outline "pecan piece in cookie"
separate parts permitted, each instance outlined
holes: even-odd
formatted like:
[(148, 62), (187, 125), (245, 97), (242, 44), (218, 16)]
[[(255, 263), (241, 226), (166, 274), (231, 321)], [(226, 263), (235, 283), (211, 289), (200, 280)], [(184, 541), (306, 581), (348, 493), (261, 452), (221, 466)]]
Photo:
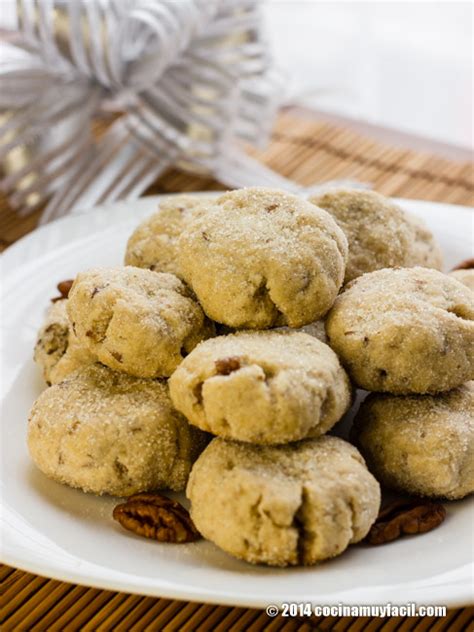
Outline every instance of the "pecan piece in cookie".
[(201, 537), (190, 517), (188, 511), (179, 503), (157, 493), (140, 493), (129, 497), (126, 502), (116, 506), (113, 511), (113, 518), (119, 522), (123, 527), (139, 535), (162, 542), (177, 543), (185, 543), (197, 540)]
[(410, 500), (398, 500), (385, 506), (380, 512), (375, 522), (368, 533), (366, 540), (369, 544), (376, 545), (384, 544), (395, 540), (405, 535), (411, 535), (425, 533), (439, 526), (445, 520), (446, 510), (442, 504), (428, 501), (408, 499)]
[(235, 356), (230, 356), (225, 358), (216, 360), (215, 365), (217, 373), (221, 375), (228, 375), (233, 372), (239, 370), (241, 367), (241, 362), (239, 357)]

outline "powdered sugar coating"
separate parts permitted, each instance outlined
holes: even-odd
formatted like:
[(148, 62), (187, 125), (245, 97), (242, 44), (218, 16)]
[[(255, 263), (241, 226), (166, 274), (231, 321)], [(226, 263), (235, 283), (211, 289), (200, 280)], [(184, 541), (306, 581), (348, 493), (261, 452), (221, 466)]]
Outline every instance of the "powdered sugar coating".
[(78, 274), (70, 291), (67, 308), (72, 327), (80, 342), (87, 348), (104, 364), (112, 368), (139, 377), (169, 376), (187, 353), (200, 341), (213, 333), (213, 329), (189, 288), (174, 275), (127, 266), (122, 268), (97, 268)]
[(435, 270), (417, 267), (408, 269), (385, 269), (363, 275), (347, 285), (336, 301), (326, 320), (326, 327), (329, 343), (336, 352), (356, 385), (367, 390), (390, 392), (395, 394), (434, 393), (448, 390), (474, 378), (474, 306), (470, 290), (451, 277)]
[(142, 268), (147, 268), (154, 271), (171, 273), (181, 277), (177, 259), (178, 238), (186, 225), (194, 217), (205, 211), (214, 202), (214, 197), (190, 195), (177, 195), (165, 199), (160, 202), (158, 211), (140, 223), (128, 240), (125, 256), (125, 265), (130, 265)]
[(435, 396), (409, 396), (401, 397), (373, 394), (364, 401), (355, 419), (354, 437), (370, 468), (378, 480), (389, 487), (405, 492), (420, 495), (453, 499), (460, 498), (474, 492), (474, 382)]
[(258, 329), (287, 324), (292, 327), (299, 327), (318, 319), (325, 314), (332, 304), (342, 283), (347, 253), (347, 242), (341, 230), (327, 213), (299, 197), (276, 190), (261, 188), (249, 188), (226, 193), (216, 200), (212, 211), (194, 219), (184, 230), (179, 240), (179, 264), (183, 277), (194, 290), (207, 315), (214, 320), (232, 327)]
[(252, 563), (262, 563), (276, 566), (311, 565), (340, 554), (351, 544), (364, 538), (377, 515), (380, 503), (380, 490), (377, 482), (367, 469), (359, 452), (351, 445), (336, 437), (326, 436), (280, 446), (259, 446), (215, 439), (207, 447), (193, 466), (186, 491), (191, 503), (191, 516), (199, 531), (206, 537), (229, 554)]
[(43, 473), (59, 482), (97, 494), (128, 495), (141, 491), (168, 488), (178, 491), (184, 488), (192, 463), (206, 443), (205, 435), (190, 425), (172, 406), (166, 382), (132, 377), (95, 363), (73, 373), (60, 383), (45, 390), (35, 402), (30, 413), (28, 429), (28, 444), (31, 456)]
[(422, 220), (406, 213), (398, 206), (386, 197), (373, 191), (354, 189), (335, 189), (309, 198), (312, 203), (328, 211), (345, 233), (349, 246), (349, 256), (345, 274), (345, 284), (365, 273), (389, 267), (408, 267), (417, 266), (432, 267), (438, 269), (442, 269), (442, 255), (440, 249), (433, 236)]
[(278, 444), (321, 435), (328, 431), (348, 409), (351, 399), (351, 388), (348, 378), (337, 357), (329, 347), (313, 337), (302, 333), (270, 331), (266, 332), (244, 332), (215, 338), (198, 345), (176, 370), (170, 380), (170, 392), (174, 405), (196, 426), (221, 437), (261, 444)]

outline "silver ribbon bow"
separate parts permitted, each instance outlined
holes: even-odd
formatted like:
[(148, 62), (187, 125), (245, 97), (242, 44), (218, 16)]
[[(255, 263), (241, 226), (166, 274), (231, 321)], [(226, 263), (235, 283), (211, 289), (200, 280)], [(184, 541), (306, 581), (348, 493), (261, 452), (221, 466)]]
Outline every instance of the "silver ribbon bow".
[[(261, 147), (269, 136), (283, 84), (273, 66), (260, 28), (259, 0), (16, 0), (16, 28), (5, 32), (0, 48), (0, 156), (3, 166), (0, 184), (15, 208), (24, 215), (47, 202), (42, 218), (43, 223), (75, 210), (119, 199), (135, 199), (171, 164), (195, 172), (209, 173), (229, 187), (267, 185), (301, 193), (302, 187), (269, 169), (243, 152), (243, 143)], [(105, 112), (121, 113), (100, 138), (93, 136), (94, 120)]]
[[(0, 153), (5, 175), (0, 183), (14, 206), (26, 213), (49, 200), (43, 215), (44, 222), (79, 208), (114, 200), (136, 198), (170, 165), (211, 174), (230, 187), (260, 184), (299, 190), (297, 185), (281, 177), (243, 153), (242, 142), (258, 146), (268, 138), (281, 90), (281, 81), (271, 65), (261, 31), (258, 1), (250, 0), (16, 0), (17, 30), (8, 33), (1, 45), (3, 62), (0, 68)], [(123, 112), (99, 140), (93, 136), (93, 118), (106, 109)]]

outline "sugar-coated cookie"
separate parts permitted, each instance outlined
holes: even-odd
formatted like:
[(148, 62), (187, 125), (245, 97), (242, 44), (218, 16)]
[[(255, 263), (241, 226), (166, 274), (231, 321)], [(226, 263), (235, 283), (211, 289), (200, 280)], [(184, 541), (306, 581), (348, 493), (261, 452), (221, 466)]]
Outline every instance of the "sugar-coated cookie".
[(170, 392), (175, 407), (183, 413), (192, 424), (221, 437), (261, 444), (278, 444), (324, 434), (341, 418), (351, 403), (351, 389), (349, 380), (336, 355), (328, 346), (308, 334), (284, 331), (263, 331), (259, 332), (242, 332), (207, 340), (196, 347), (182, 362), (170, 378)]
[(130, 237), (127, 244), (125, 256), (125, 264), (160, 272), (172, 273), (179, 277), (181, 276), (177, 260), (177, 242), (182, 231), (192, 218), (206, 211), (213, 201), (214, 197), (193, 195), (174, 195), (161, 201), (156, 212), (139, 224)]
[(205, 434), (193, 427), (172, 407), (166, 381), (136, 378), (112, 370), (99, 364), (93, 364), (77, 371), (61, 382), (45, 390), (35, 402), (30, 413), (28, 429), (28, 446), (33, 460), (42, 472), (56, 481), (94, 493), (124, 496), (143, 491), (166, 488), (178, 491), (184, 488), (192, 463), (207, 442)]
[(189, 288), (174, 275), (127, 266), (122, 268), (97, 268), (78, 274), (70, 291), (67, 309), (72, 328), (80, 343), (87, 347), (102, 363), (112, 368), (139, 377), (169, 376), (185, 356), (199, 341), (212, 334), (212, 327)]
[(211, 442), (193, 466), (186, 491), (191, 503), (191, 516), (197, 528), (203, 535), (229, 554), (252, 563), (262, 563), (275, 566), (311, 565), (340, 554), (352, 543), (358, 542), (366, 536), (379, 511), (380, 499), (379, 484), (370, 473), (357, 449), (341, 439), (330, 436), (279, 446), (260, 446), (216, 439)]
[(366, 460), (370, 469), (380, 482), (391, 488), (411, 494), (452, 499), (461, 498), (474, 492), (474, 383), (470, 382), (451, 391), (434, 396), (398, 396), (372, 394), (363, 403), (356, 417), (353, 431), (355, 440)]
[(250, 188), (233, 191), (217, 198), (211, 211), (194, 219), (184, 229), (178, 242), (179, 265), (183, 278), (191, 286), (208, 316), (219, 323), (238, 328), (267, 328), (285, 324), (297, 328), (321, 318), (331, 306), (342, 284), (347, 254), (347, 241), (342, 231), (329, 214), (301, 198), (281, 191), (262, 188)]
[(442, 269), (442, 257), (440, 249), (433, 236), (421, 219), (405, 212), (397, 205), (387, 198), (373, 191), (357, 189), (335, 189), (311, 197), (310, 201), (330, 213), (345, 233), (349, 246), (349, 255), (345, 275), (345, 284), (365, 273), (384, 268), (421, 266)]
[(369, 390), (399, 394), (420, 393), (434, 393), (448, 390), (474, 378), (474, 305), (471, 291), (452, 277), (432, 269), (417, 267), (406, 269), (386, 269), (366, 274), (350, 283), (337, 299), (326, 320), (326, 330), (330, 344), (340, 358), (356, 385)]

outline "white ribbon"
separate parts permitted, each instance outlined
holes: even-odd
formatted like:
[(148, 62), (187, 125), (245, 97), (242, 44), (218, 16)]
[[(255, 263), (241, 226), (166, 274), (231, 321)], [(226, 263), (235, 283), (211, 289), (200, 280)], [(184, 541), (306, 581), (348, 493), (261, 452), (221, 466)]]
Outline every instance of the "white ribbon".
[[(267, 140), (282, 90), (281, 80), (273, 69), (261, 31), (258, 0), (16, 0), (17, 30), (10, 33), (0, 52), (4, 60), (0, 70), (0, 157), (6, 166), (1, 186), (9, 194), (12, 204), (26, 213), (48, 200), (43, 216), (45, 222), (76, 209), (110, 201), (136, 198), (170, 165), (212, 174), (220, 181), (232, 187), (262, 184), (298, 191), (302, 188), (248, 157), (241, 148), (242, 141), (259, 147)], [(97, 142), (92, 133), (92, 119), (106, 108), (124, 112)]]

